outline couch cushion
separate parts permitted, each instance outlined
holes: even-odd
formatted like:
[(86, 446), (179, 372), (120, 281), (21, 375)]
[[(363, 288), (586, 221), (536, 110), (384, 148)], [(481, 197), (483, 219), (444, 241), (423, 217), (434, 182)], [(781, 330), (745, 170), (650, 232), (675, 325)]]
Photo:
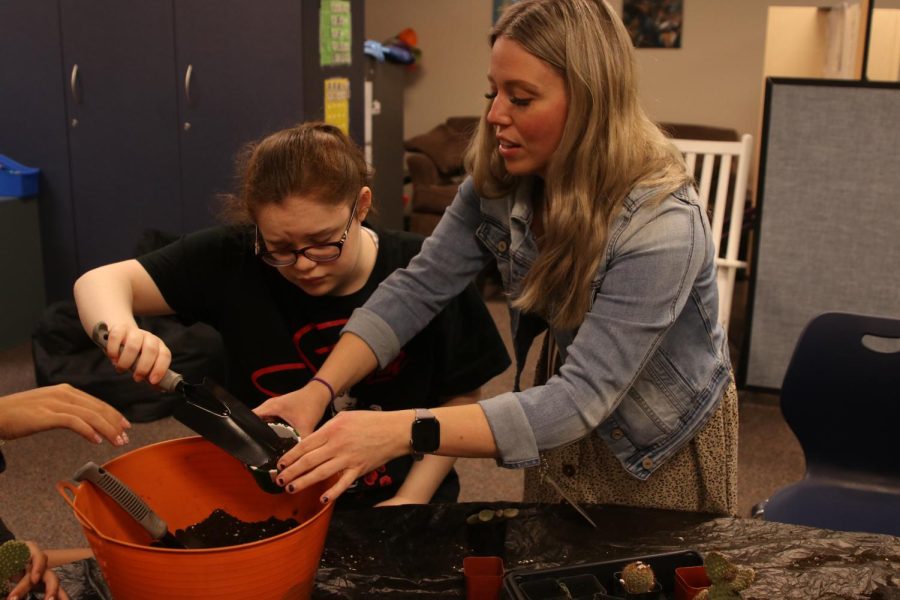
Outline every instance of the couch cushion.
[(451, 117), (447, 122), (437, 126), (428, 132), (411, 138), (404, 142), (404, 146), (407, 151), (424, 153), (434, 161), (440, 173), (444, 175), (451, 175), (459, 172), (463, 167), (463, 158), (466, 148), (478, 122), (478, 117)]
[(733, 129), (696, 124), (673, 123), (661, 122), (657, 124), (670, 138), (677, 139), (689, 139), (719, 141), (738, 141), (740, 137), (737, 131)]
[(440, 215), (453, 200), (458, 190), (458, 186), (453, 184), (449, 185), (429, 185), (414, 185), (413, 192), (413, 211), (430, 213)]

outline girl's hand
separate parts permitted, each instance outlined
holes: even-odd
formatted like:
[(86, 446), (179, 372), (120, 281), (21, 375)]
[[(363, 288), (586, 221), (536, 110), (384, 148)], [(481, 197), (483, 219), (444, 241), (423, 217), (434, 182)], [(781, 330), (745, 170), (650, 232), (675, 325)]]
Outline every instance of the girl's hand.
[(286, 421), (295, 429), (302, 439), (312, 433), (322, 418), (331, 401), (330, 391), (318, 382), (311, 382), (302, 388), (293, 392), (267, 400), (253, 410), (259, 417), (267, 420), (280, 419)]
[(119, 411), (102, 401), (68, 384), (59, 384), (52, 386), (39, 388), (0, 397), (0, 439), (13, 439), (56, 428), (67, 428), (77, 433), (89, 441), (99, 444), (104, 438), (116, 445), (121, 446), (128, 442), (126, 430), (132, 426)]
[(106, 350), (107, 356), (120, 374), (132, 369), (135, 382), (146, 380), (155, 385), (163, 378), (171, 363), (172, 358), (171, 351), (159, 337), (145, 330), (140, 329), (136, 323), (122, 323), (110, 326)]
[(37, 585), (43, 582), (45, 600), (69, 600), (68, 596), (59, 585), (59, 580), (53, 571), (48, 568), (47, 556), (35, 542), (26, 542), (31, 553), (31, 557), (23, 577), (15, 586), (7, 597), (9, 599), (22, 598)]

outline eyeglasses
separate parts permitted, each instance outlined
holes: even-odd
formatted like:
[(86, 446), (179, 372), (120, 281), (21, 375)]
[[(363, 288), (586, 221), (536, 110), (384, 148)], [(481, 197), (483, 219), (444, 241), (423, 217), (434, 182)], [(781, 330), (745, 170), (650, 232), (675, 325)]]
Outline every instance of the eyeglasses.
[(348, 237), (350, 228), (357, 210), (359, 195), (352, 208), (350, 217), (340, 239), (335, 242), (311, 245), (303, 248), (293, 250), (261, 251), (261, 246), (258, 226), (255, 232), (254, 253), (265, 263), (274, 267), (285, 267), (294, 265), (301, 255), (314, 262), (321, 263), (333, 262), (340, 258), (344, 245)]

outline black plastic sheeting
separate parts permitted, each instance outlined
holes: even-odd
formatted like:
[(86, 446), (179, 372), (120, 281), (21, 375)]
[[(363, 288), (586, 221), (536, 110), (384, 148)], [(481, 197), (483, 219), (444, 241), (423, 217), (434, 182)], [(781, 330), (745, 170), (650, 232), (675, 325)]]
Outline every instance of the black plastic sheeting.
[[(498, 503), (472, 503), (378, 508), (336, 512), (332, 519), (313, 598), (330, 599), (361, 598), (465, 598), (462, 558), (474, 554), (502, 554), (507, 572), (518, 569), (535, 570), (687, 550), (724, 552), (735, 564), (756, 568), (756, 582), (742, 594), (745, 600), (782, 599), (864, 599), (895, 598), (900, 589), (900, 538), (885, 535), (839, 532), (748, 519), (716, 518), (700, 514), (603, 506), (584, 506), (598, 526), (595, 530), (569, 506)], [(111, 600), (95, 562), (91, 559), (56, 569), (72, 600)], [(518, 516), (471, 525), (466, 524), (466, 518), (484, 508), (519, 508)]]

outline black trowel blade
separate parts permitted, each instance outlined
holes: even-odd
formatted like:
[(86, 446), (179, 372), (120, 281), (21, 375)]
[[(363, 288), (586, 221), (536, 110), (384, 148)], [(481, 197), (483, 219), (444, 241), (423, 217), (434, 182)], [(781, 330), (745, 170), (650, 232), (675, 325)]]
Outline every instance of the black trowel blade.
[(173, 417), (246, 465), (260, 467), (269, 463), (277, 457), (283, 444), (281, 438), (261, 419), (246, 406), (213, 381), (205, 378), (202, 384), (197, 385), (184, 382), (180, 387), (185, 401), (176, 406)]

